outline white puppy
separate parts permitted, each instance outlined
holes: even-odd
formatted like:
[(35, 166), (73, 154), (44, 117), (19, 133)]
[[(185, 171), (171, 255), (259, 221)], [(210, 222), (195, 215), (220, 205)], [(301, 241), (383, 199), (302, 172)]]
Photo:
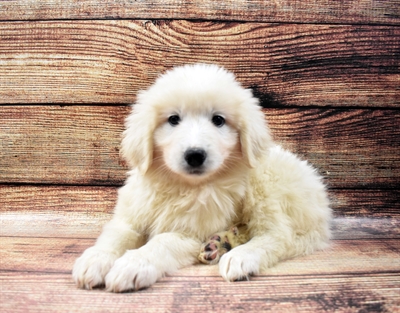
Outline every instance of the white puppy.
[(119, 292), (144, 288), (154, 284), (159, 278), (180, 268), (196, 263), (201, 244), (211, 235), (238, 223), (247, 225), (251, 239), (246, 243), (235, 248), (222, 256), (219, 265), (220, 274), (228, 281), (242, 279), (266, 269), (281, 260), (307, 254), (326, 246), (330, 236), (329, 225), (331, 213), (324, 185), (316, 172), (309, 164), (272, 142), (263, 114), (251, 91), (243, 88), (235, 79), (233, 74), (215, 65), (196, 64), (179, 67), (169, 71), (157, 79), (154, 85), (139, 94), (131, 114), (126, 121), (126, 130), (123, 135), (122, 154), (132, 168), (125, 185), (120, 189), (113, 219), (107, 224), (94, 246), (87, 249), (74, 265), (73, 278), (79, 287), (88, 289), (105, 284), (107, 291)]

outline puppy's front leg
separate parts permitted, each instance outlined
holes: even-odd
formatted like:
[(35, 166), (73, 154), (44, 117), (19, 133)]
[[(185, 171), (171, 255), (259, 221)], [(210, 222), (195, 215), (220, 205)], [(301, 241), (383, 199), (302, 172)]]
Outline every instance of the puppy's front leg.
[(152, 285), (159, 279), (165, 275), (173, 272), (180, 268), (196, 263), (197, 259), (197, 255), (201, 244), (199, 240), (188, 238), (187, 236), (177, 233), (163, 233), (154, 237), (145, 245), (138, 249), (128, 251), (120, 258), (115, 263), (106, 277), (106, 287), (108, 291), (115, 292), (121, 292), (131, 290), (138, 290)]
[(136, 248), (142, 244), (143, 244), (144, 238), (140, 234), (133, 230), (130, 225), (117, 217), (114, 217), (104, 228), (102, 233), (97, 240), (95, 245), (85, 250), (81, 257), (77, 259), (74, 265), (72, 273), (75, 282), (79, 288), (91, 289), (97, 286), (104, 285), (104, 278), (114, 263), (116, 259), (120, 257), (126, 250)]

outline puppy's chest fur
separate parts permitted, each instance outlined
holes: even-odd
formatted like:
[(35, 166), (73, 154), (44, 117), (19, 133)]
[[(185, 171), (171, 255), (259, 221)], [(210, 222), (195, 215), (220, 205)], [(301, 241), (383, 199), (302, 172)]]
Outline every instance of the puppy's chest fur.
[(235, 223), (240, 221), (242, 217), (242, 204), (245, 193), (245, 183), (241, 181), (233, 183), (214, 183), (200, 187), (186, 188), (173, 187), (162, 192), (155, 191), (155, 197), (151, 204), (151, 208), (149, 213), (148, 229), (150, 237), (160, 233), (177, 231), (183, 233), (193, 236), (203, 241), (211, 234), (226, 228)]

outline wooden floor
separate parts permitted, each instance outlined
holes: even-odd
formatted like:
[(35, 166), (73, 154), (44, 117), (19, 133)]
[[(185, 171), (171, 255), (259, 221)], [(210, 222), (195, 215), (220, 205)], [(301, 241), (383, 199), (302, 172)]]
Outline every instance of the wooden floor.
[(85, 248), (95, 243), (89, 235), (99, 232), (104, 221), (110, 217), (108, 213), (93, 215), (89, 214), (34, 212), (30, 214), (4, 214), (2, 218), (1, 237), (1, 266), (0, 273), (1, 291), (0, 312), (176, 312), (283, 312), (287, 310), (301, 312), (400, 312), (400, 219), (336, 218), (333, 225), (334, 239), (329, 249), (309, 256), (287, 261), (247, 281), (231, 283), (223, 281), (216, 266), (198, 265), (183, 269), (171, 276), (164, 278), (152, 287), (135, 293), (113, 294), (99, 290), (87, 291), (77, 289), (71, 279), (72, 264)]

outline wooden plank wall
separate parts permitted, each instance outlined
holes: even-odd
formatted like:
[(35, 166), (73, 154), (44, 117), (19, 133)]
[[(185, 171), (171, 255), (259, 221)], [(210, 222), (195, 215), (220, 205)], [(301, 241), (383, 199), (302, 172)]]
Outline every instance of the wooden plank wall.
[[(400, 310), (399, 282), (400, 226), (399, 184), (400, 180), (400, 7), (397, 0), (377, 1), (211, 1), (94, 1), (50, 0), (40, 1), (0, 1), (0, 136), (1, 290), (0, 309), (5, 312), (81, 311), (93, 308), (105, 312), (138, 310), (156, 312), (240, 311), (283, 310), (311, 311), (384, 312)], [(148, 87), (160, 73), (173, 66), (194, 62), (218, 63), (235, 72), (240, 81), (260, 98), (275, 139), (312, 162), (324, 176), (329, 189), (336, 217), (334, 246), (328, 253), (286, 263), (249, 283), (226, 284), (219, 279), (215, 268), (201, 267), (189, 268), (145, 291), (134, 295), (107, 295), (100, 292), (88, 293), (75, 289), (70, 278), (71, 263), (96, 237), (105, 221), (110, 218), (118, 187), (124, 182), (126, 167), (119, 157), (119, 142), (124, 120), (138, 90)]]

